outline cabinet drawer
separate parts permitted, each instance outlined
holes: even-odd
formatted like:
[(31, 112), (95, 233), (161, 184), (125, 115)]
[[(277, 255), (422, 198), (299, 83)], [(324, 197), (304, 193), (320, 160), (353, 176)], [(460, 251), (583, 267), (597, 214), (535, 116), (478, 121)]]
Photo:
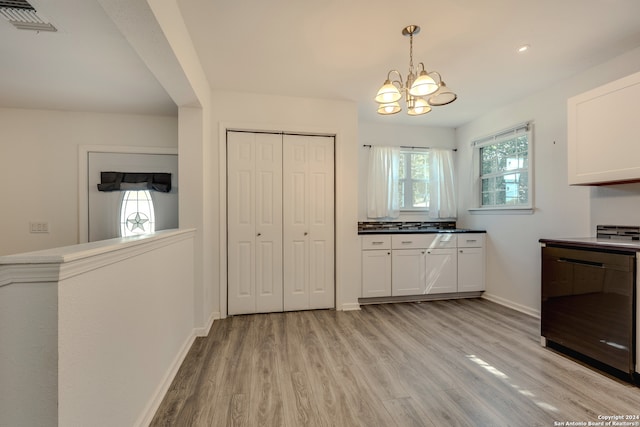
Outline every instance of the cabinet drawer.
[(422, 234), (400, 234), (398, 235), (392, 235), (392, 249), (414, 249), (427, 248), (432, 238), (432, 235)]
[(472, 247), (484, 247), (485, 235), (480, 233), (478, 234), (470, 234), (465, 233), (458, 235), (457, 245), (459, 248)]
[(376, 235), (374, 236), (365, 236), (361, 237), (361, 247), (363, 250), (382, 249), (391, 249), (391, 235)]
[(392, 236), (392, 249), (404, 249), (437, 248), (456, 248), (456, 234), (444, 233), (441, 234), (417, 234), (395, 235)]

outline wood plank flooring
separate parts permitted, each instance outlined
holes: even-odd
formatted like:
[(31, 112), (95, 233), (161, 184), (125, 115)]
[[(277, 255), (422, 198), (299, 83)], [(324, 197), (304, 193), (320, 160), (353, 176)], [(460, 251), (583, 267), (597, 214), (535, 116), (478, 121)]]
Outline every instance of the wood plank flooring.
[(539, 320), (482, 299), (363, 306), (361, 312), (313, 311), (240, 316), (215, 321), (208, 337), (197, 338), (155, 416), (151, 426), (437, 426), (552, 426), (568, 422), (599, 422), (598, 415), (640, 415), (640, 388), (609, 377), (539, 346)]

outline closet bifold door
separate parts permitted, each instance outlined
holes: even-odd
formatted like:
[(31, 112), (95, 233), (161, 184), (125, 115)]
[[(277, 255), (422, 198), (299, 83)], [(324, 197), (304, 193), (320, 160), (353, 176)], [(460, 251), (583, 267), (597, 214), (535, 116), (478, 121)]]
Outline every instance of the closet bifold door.
[(334, 229), (335, 225), (334, 192), (334, 137), (324, 136), (290, 135), (284, 134), (283, 139), (283, 187), (284, 307), (284, 311), (330, 308), (335, 306), (335, 290)]
[(282, 166), (282, 134), (239, 132), (228, 131), (227, 136), (227, 224), (228, 311), (229, 315), (239, 314), (283, 311), (283, 293)]

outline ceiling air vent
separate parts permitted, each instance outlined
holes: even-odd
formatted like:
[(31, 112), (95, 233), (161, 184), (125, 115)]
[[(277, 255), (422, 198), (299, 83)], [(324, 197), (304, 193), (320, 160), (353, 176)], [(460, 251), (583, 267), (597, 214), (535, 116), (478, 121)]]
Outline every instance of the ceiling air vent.
[(9, 22), (17, 28), (20, 29), (36, 31), (49, 31), (54, 32), (58, 30), (51, 24), (37, 15), (36, 11), (26, 0), (0, 0), (0, 14)]

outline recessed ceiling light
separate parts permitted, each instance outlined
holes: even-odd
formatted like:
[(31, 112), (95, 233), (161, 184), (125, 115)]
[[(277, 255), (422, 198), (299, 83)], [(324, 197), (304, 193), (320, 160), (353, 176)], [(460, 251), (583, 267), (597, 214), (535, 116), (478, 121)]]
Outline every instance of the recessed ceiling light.
[(519, 53), (523, 53), (529, 50), (530, 46), (531, 45), (526, 44), (525, 45), (521, 45), (517, 50)]

